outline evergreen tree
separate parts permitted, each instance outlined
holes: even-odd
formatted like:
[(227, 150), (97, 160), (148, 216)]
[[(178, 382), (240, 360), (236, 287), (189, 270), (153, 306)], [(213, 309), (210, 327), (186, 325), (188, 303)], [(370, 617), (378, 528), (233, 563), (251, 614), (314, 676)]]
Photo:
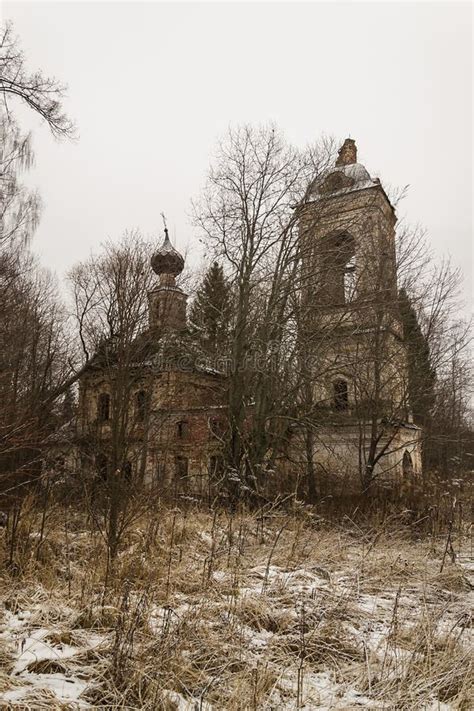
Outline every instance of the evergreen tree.
[(429, 343), (423, 333), (415, 310), (405, 290), (401, 289), (399, 293), (399, 305), (403, 328), (404, 339), (407, 347), (408, 375), (408, 391), (410, 403), (415, 423), (424, 427), (429, 426), (430, 414), (435, 402), (435, 391), (436, 373), (431, 363)]
[(212, 356), (224, 355), (228, 351), (233, 312), (232, 295), (231, 285), (224, 275), (223, 267), (215, 261), (208, 270), (198, 290), (190, 311), (190, 326), (193, 333), (199, 340), (204, 350)]

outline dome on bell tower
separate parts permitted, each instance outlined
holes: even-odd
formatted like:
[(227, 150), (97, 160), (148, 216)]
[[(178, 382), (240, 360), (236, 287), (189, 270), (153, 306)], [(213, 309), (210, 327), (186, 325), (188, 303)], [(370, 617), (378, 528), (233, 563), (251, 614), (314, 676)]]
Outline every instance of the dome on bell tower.
[(329, 197), (343, 193), (352, 192), (381, 185), (378, 178), (372, 178), (365, 166), (357, 161), (357, 148), (354, 140), (349, 138), (344, 141), (338, 152), (338, 156), (334, 166), (327, 169), (313, 181), (309, 191), (309, 199), (314, 200), (323, 197)]
[(169, 238), (168, 230), (165, 226), (165, 238), (160, 248), (155, 252), (151, 258), (151, 265), (154, 272), (159, 275), (168, 274), (176, 277), (183, 271), (184, 265), (184, 257), (173, 247)]

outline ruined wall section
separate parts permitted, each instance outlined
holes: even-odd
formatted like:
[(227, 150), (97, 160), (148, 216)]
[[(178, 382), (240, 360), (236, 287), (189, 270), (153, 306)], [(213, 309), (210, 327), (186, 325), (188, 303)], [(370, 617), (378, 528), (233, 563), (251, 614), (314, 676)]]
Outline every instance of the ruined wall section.
[[(147, 483), (153, 483), (164, 489), (186, 492), (204, 492), (208, 484), (209, 470), (221, 450), (225, 426), (225, 381), (222, 376), (191, 371), (177, 370), (154, 372), (144, 368), (142, 373), (137, 373), (129, 397), (129, 425), (128, 432), (130, 456), (134, 471), (140, 474)], [(100, 409), (102, 395), (113, 395), (113, 385), (108, 372), (92, 372), (83, 377), (80, 386), (78, 425), (78, 434), (90, 452), (90, 464), (94, 467), (94, 450), (107, 454), (111, 433), (111, 417), (103, 420)], [(146, 417), (137, 419), (137, 396), (142, 392), (147, 394)]]

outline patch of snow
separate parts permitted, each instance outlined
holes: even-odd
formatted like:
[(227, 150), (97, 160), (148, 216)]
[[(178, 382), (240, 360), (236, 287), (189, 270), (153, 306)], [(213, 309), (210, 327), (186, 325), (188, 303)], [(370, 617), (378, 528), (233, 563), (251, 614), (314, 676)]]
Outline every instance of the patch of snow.
[(65, 701), (75, 701), (79, 703), (79, 708), (90, 708), (89, 704), (79, 699), (80, 695), (84, 692), (87, 687), (87, 683), (72, 676), (68, 677), (61, 673), (43, 674), (38, 674), (26, 673), (21, 676), (23, 684), (7, 691), (3, 692), (0, 697), (2, 700), (11, 702), (16, 701), (20, 701), (29, 695), (33, 690), (46, 689), (54, 693), (58, 700)]
[(44, 640), (50, 632), (46, 629), (40, 629), (32, 633), (31, 636), (24, 637), (18, 641), (18, 656), (13, 670), (13, 674), (17, 675), (24, 671), (30, 663), (43, 660), (62, 660), (71, 658), (80, 650), (76, 647), (64, 644), (58, 645), (53, 645)]
[[(35, 662), (53, 662), (64, 663), (75, 658), (77, 654), (97, 647), (104, 642), (105, 636), (85, 630), (78, 630), (78, 637), (81, 641), (79, 646), (62, 643), (53, 643), (49, 640), (55, 634), (54, 629), (43, 627), (31, 628), (40, 619), (48, 618), (50, 611), (48, 607), (37, 605), (35, 609), (19, 611), (15, 613), (5, 611), (0, 638), (9, 647), (14, 659), (12, 678), (13, 687), (0, 694), (0, 707), (5, 702), (11, 703), (19, 702), (30, 708), (34, 708), (35, 701), (28, 698), (33, 694), (36, 701), (41, 690), (54, 694), (58, 701), (67, 703), (74, 702), (77, 708), (90, 708), (89, 704), (79, 698), (89, 684), (70, 672), (57, 670), (50, 673), (35, 672), (27, 668)], [(63, 605), (60, 610), (55, 609), (53, 617), (67, 617), (72, 611)]]

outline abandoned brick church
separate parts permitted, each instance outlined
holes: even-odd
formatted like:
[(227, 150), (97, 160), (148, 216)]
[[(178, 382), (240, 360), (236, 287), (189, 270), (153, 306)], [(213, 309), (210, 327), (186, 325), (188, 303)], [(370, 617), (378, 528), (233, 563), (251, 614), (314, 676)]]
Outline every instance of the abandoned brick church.
[[(379, 455), (371, 457), (380, 478), (389, 480), (412, 477), (421, 471), (421, 433), (412, 421), (407, 395), (407, 365), (401, 325), (396, 309), (397, 273), (395, 249), (395, 212), (378, 178), (374, 180), (358, 160), (354, 140), (345, 140), (335, 165), (314, 181), (303, 204), (299, 206), (299, 234), (302, 247), (303, 297), (306, 327), (314, 333), (316, 373), (308, 372), (314, 398), (320, 404), (320, 423), (314, 443), (314, 461), (325, 475), (336, 477), (343, 487), (360, 468), (361, 460), (374, 454), (374, 441)], [(166, 230), (164, 242), (151, 258), (151, 267), (160, 279), (148, 295), (149, 327), (141, 336), (140, 356), (130, 366), (134, 371), (132, 402), (133, 440), (127, 467), (145, 480), (195, 493), (205, 494), (221, 465), (222, 438), (226, 425), (226, 375), (209, 365), (187, 329), (186, 310), (187, 296), (175, 281), (184, 268), (184, 258), (173, 248)], [(108, 466), (107, 442), (111, 435), (112, 389), (110, 368), (105, 368), (98, 353), (80, 379), (74, 458), (106, 475)], [(305, 465), (305, 447), (297, 427), (291, 433), (291, 458), (281, 465), (289, 478)], [(377, 430), (377, 417), (369, 407), (377, 387), (377, 402), (384, 401), (384, 427)], [(374, 385), (374, 370), (365, 365), (383, 352)], [(376, 303), (370, 296), (378, 283)]]

